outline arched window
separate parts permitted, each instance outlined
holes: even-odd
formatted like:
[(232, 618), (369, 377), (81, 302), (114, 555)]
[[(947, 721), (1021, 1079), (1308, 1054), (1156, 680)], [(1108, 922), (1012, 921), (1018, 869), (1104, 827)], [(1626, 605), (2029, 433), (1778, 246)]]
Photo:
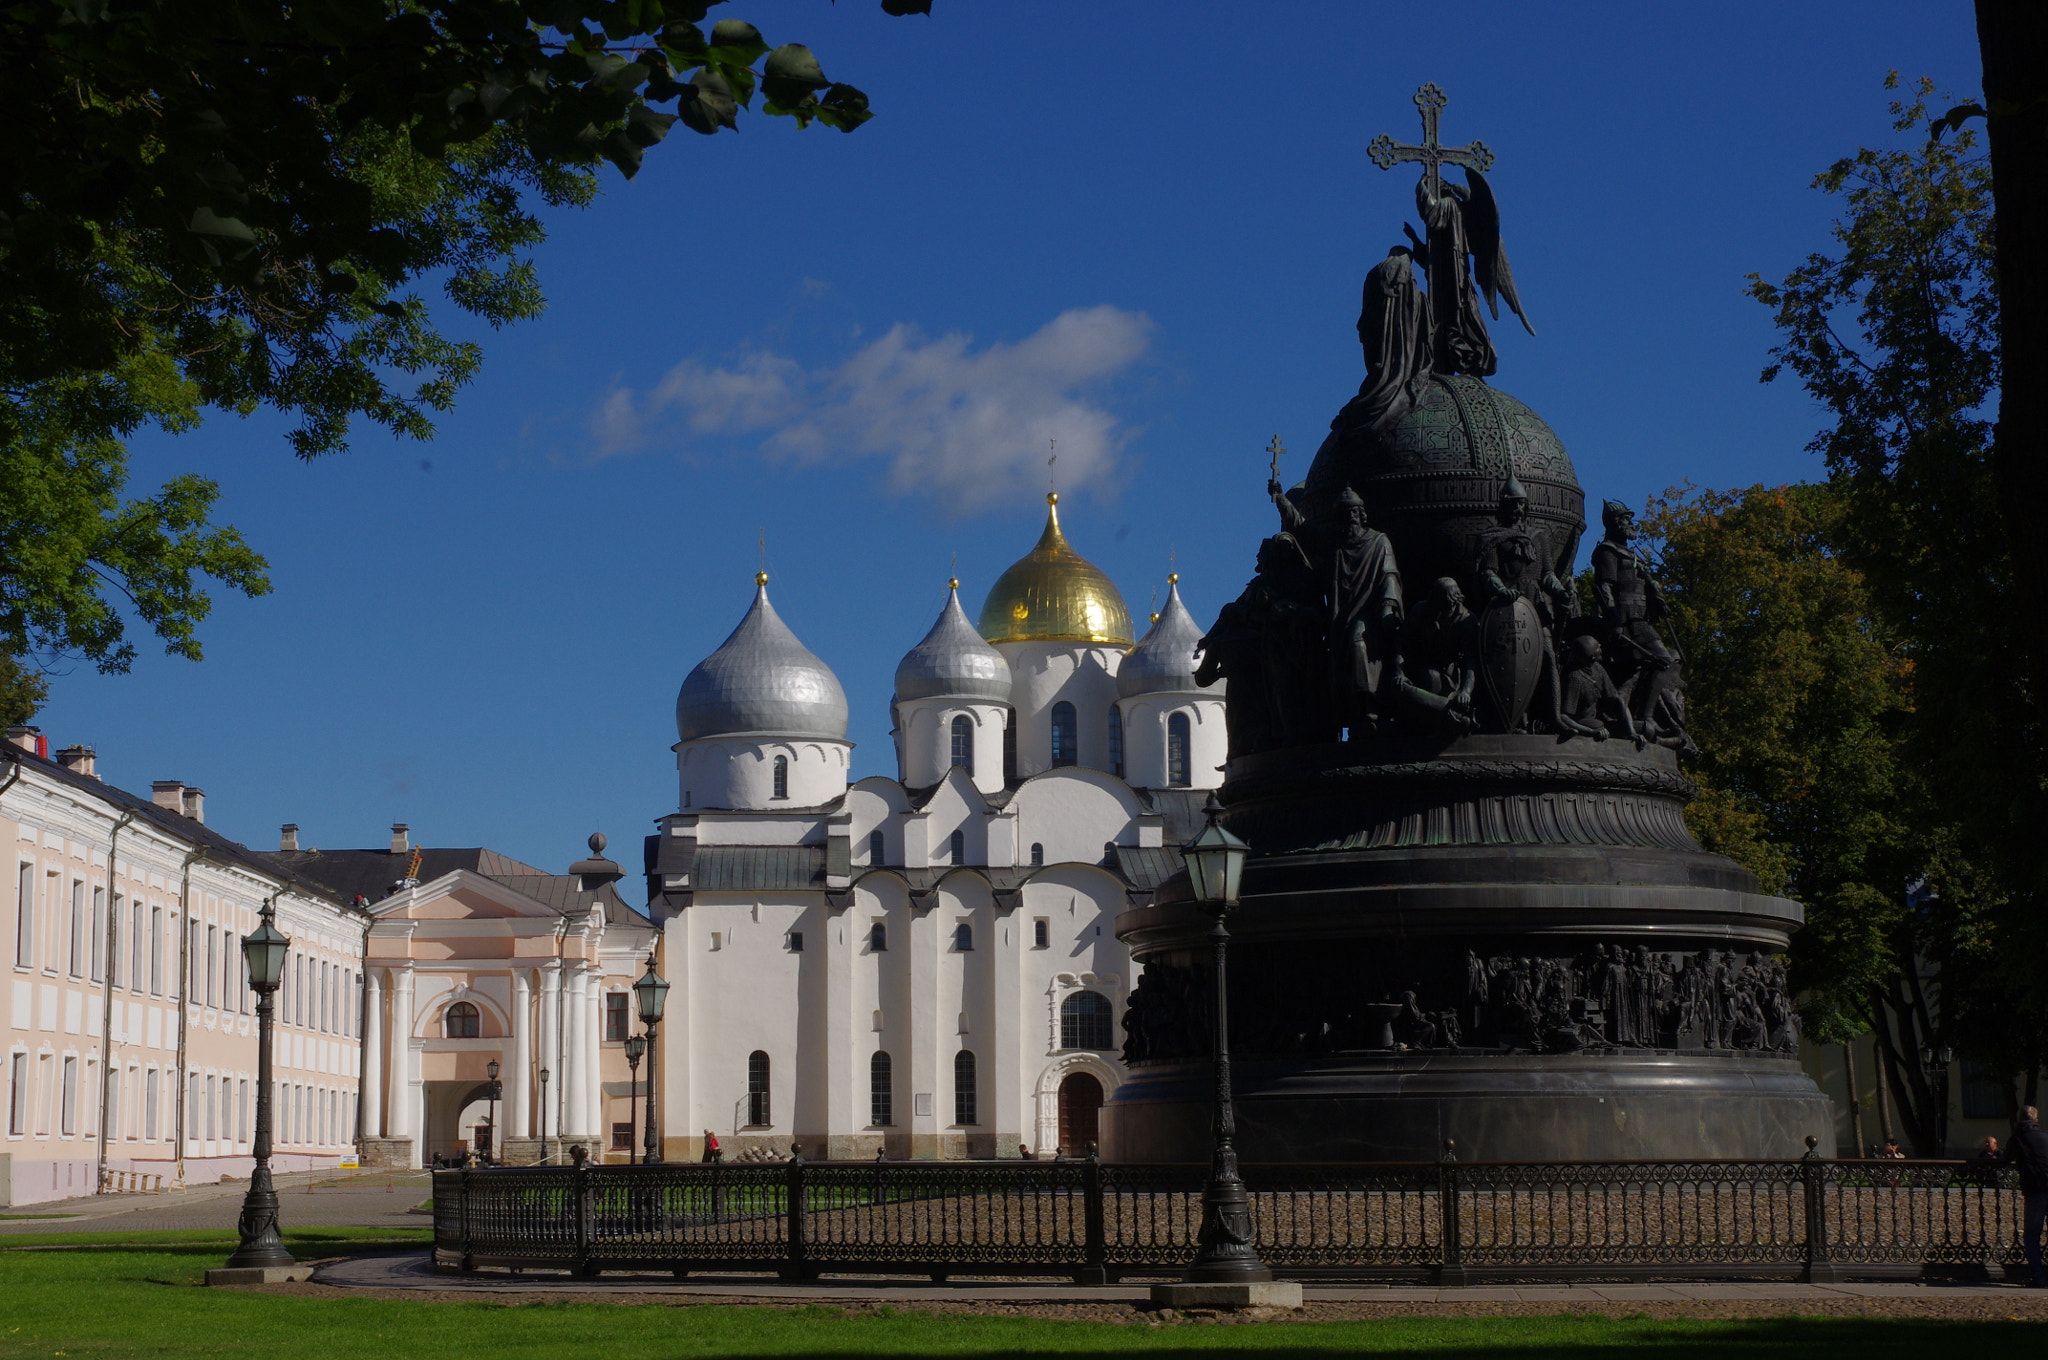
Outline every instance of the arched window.
[(869, 932), (869, 947), (871, 952), (886, 952), (887, 948), (886, 924), (882, 921), (878, 920), (872, 923)]
[(893, 1063), (887, 1051), (877, 1051), (872, 1057), (870, 1066), (871, 1088), (871, 1126), (889, 1126), (893, 1124)]
[(965, 854), (964, 831), (956, 830), (950, 833), (948, 842), (950, 862), (957, 865), (965, 862)]
[(964, 922), (957, 924), (954, 932), (954, 947), (956, 951), (968, 952), (973, 950), (973, 929), (970, 923)]
[(1110, 772), (1117, 778), (1124, 778), (1124, 734), (1120, 708), (1113, 704), (1108, 711), (1108, 751)]
[(1030, 864), (1034, 867), (1042, 867), (1045, 862), (1045, 851), (1042, 843), (1033, 843), (1030, 848)]
[(877, 830), (870, 833), (868, 840), (868, 861), (871, 866), (885, 864), (885, 839), (882, 831)]
[(1073, 703), (1062, 701), (1053, 706), (1051, 712), (1051, 763), (1053, 767), (1072, 766), (1077, 763), (1077, 740), (1076, 713)]
[(788, 790), (788, 761), (785, 756), (777, 755), (773, 765), (773, 787), (772, 798), (777, 799), (787, 799), (789, 795)]
[(748, 1057), (747, 1123), (751, 1126), (766, 1126), (772, 1124), (770, 1097), (770, 1060), (765, 1051), (755, 1050)]
[(1186, 712), (1175, 712), (1169, 716), (1167, 727), (1167, 780), (1170, 787), (1190, 787), (1190, 723)]
[(448, 1038), (475, 1038), (480, 1036), (480, 1010), (475, 1004), (467, 1002), (456, 1002), (448, 1007), (444, 1016), (444, 1036)]
[(953, 1067), (954, 1121), (955, 1125), (973, 1125), (978, 1123), (975, 1056), (972, 1051), (963, 1049), (956, 1054)]
[(962, 769), (971, 777), (974, 773), (973, 727), (971, 719), (965, 715), (956, 715), (951, 721), (951, 766)]
[(1106, 1051), (1113, 1048), (1113, 1006), (1107, 998), (1093, 991), (1079, 991), (1069, 995), (1061, 1002), (1061, 1048)]

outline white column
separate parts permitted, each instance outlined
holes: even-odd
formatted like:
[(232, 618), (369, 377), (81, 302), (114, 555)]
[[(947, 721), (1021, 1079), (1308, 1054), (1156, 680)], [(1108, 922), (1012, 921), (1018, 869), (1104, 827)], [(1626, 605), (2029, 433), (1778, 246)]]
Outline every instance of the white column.
[(361, 1041), (362, 1063), (361, 1089), (362, 1125), (366, 1135), (381, 1137), (386, 1133), (383, 1124), (384, 1111), (383, 1084), (385, 1067), (382, 969), (366, 968), (364, 974), (367, 1019)]
[(567, 963), (562, 974), (560, 1004), (562, 1008), (560, 1039), (562, 1054), (561, 1098), (557, 1103), (565, 1136), (587, 1134), (583, 1124), (585, 1104), (583, 1091), (584, 1069), (581, 1047), (582, 1016), (581, 1001), (583, 979), (580, 964)]
[(506, 1127), (512, 1137), (526, 1137), (532, 1134), (530, 1095), (531, 1072), (536, 1068), (531, 1018), (531, 986), (527, 969), (515, 968), (512, 977), (512, 1048), (506, 1074)]
[[(391, 1107), (387, 1120), (392, 1136), (420, 1138), (419, 1078), (413, 1041), (415, 1017), (414, 970), (409, 962), (393, 970), (393, 1010), (391, 1027), (392, 1081), (390, 1096)], [(416, 1146), (415, 1153), (423, 1151)]]
[(603, 1094), (603, 977), (597, 965), (592, 965), (588, 975), (585, 1015), (588, 1127), (597, 1134), (600, 1143), (592, 1150), (595, 1158), (609, 1143), (609, 1133), (604, 1116), (606, 1104)]
[(539, 1067), (550, 1071), (550, 1080), (540, 1090), (547, 1107), (539, 1112), (536, 1119), (536, 1133), (545, 1128), (548, 1137), (553, 1138), (562, 1132), (560, 1120), (560, 1095), (566, 1077), (559, 1040), (560, 1033), (562, 966), (560, 960), (549, 960), (541, 968), (540, 1032), (538, 1038)]

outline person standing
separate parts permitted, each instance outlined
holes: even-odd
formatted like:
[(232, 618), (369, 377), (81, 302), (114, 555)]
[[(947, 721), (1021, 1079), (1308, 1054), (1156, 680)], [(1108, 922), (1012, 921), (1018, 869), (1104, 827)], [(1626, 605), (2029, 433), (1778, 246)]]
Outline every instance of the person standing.
[(2029, 1270), (2028, 1287), (2040, 1288), (2048, 1285), (2048, 1273), (2044, 1273), (2042, 1250), (2043, 1221), (2048, 1219), (2048, 1134), (2039, 1125), (2037, 1108), (2028, 1105), (2020, 1111), (2020, 1118), (2003, 1158), (2017, 1166), (2024, 1202), (2024, 1214), (2022, 1238)]
[(706, 1163), (722, 1163), (722, 1149), (716, 1133), (706, 1128), (703, 1148), (702, 1161)]

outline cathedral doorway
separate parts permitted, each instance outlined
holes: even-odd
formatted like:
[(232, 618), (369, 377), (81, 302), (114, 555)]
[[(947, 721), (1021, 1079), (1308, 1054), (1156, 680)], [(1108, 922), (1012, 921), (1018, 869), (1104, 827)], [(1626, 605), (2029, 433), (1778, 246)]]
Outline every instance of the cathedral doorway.
[(1059, 1147), (1069, 1156), (1082, 1156), (1099, 1143), (1099, 1118), (1104, 1099), (1103, 1087), (1095, 1076), (1084, 1072), (1074, 1072), (1060, 1082), (1057, 1095)]

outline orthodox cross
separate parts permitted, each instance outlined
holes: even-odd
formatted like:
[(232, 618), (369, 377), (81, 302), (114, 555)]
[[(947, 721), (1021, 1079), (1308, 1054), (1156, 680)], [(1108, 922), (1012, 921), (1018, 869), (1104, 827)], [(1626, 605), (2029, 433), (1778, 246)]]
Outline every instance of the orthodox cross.
[(1276, 482), (1279, 480), (1278, 462), (1286, 451), (1280, 441), (1280, 437), (1276, 433), (1265, 450), (1271, 455), (1271, 479)]
[(1389, 134), (1382, 133), (1368, 145), (1368, 157), (1384, 171), (1402, 162), (1419, 162), (1424, 166), (1431, 199), (1438, 197), (1441, 191), (1441, 166), (1451, 164), (1484, 172), (1491, 168), (1495, 156), (1485, 144), (1477, 140), (1463, 147), (1446, 147), (1439, 142), (1439, 118), (1448, 101), (1440, 87), (1432, 82), (1421, 87), (1412, 98), (1422, 114), (1423, 140), (1419, 146), (1396, 142)]

